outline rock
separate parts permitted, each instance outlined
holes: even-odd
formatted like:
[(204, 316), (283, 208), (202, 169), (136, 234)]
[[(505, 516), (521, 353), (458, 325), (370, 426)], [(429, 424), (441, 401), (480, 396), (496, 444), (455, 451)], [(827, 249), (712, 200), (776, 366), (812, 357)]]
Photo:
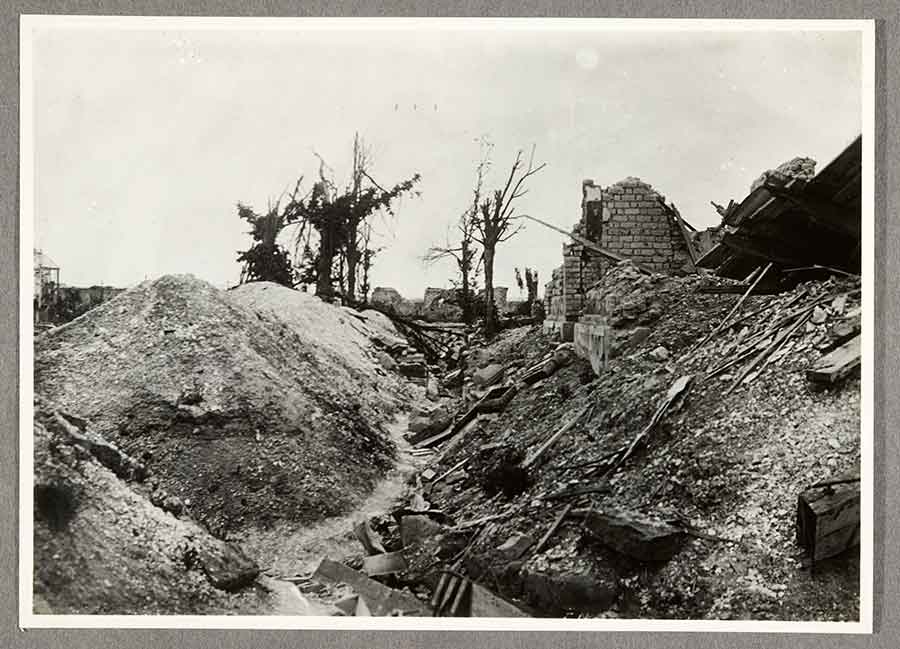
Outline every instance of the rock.
[(810, 320), (813, 324), (818, 325), (823, 323), (827, 320), (828, 316), (826, 311), (817, 305), (814, 309)]
[(402, 546), (408, 548), (416, 545), (420, 545), (432, 539), (442, 532), (443, 526), (436, 522), (428, 516), (423, 514), (404, 515), (400, 521), (400, 534)]
[(648, 338), (651, 332), (650, 328), (645, 326), (639, 326), (632, 329), (627, 338), (627, 346), (633, 346), (638, 345)]
[(525, 563), (521, 570), (523, 581), (523, 594), (525, 599), (540, 610), (549, 611), (592, 613), (600, 612), (610, 607), (618, 597), (619, 587), (617, 576), (612, 568), (596, 561), (592, 557), (578, 556), (552, 562), (540, 555)]
[(389, 371), (396, 371), (397, 367), (397, 362), (387, 353), (383, 351), (376, 351), (374, 355), (376, 360), (380, 366)]
[(669, 559), (680, 550), (687, 535), (683, 530), (657, 519), (653, 519), (636, 512), (620, 510), (590, 511), (584, 519), (585, 534), (619, 553), (641, 561), (664, 561)]
[(260, 569), (257, 563), (250, 558), (238, 547), (232, 544), (223, 542), (216, 548), (209, 548), (201, 549), (197, 554), (204, 573), (211, 584), (218, 589), (229, 591), (237, 590), (252, 583), (260, 573)]
[(440, 391), (440, 385), (437, 378), (434, 376), (429, 376), (427, 382), (426, 389), (426, 393), (429, 398), (437, 397)]
[(557, 367), (562, 367), (569, 364), (575, 358), (575, 351), (574, 342), (566, 342), (558, 345), (554, 351), (552, 358)]
[(404, 358), (399, 361), (398, 368), (399, 373), (404, 376), (410, 378), (427, 378), (428, 374), (428, 369), (424, 362), (414, 361), (409, 361)]
[(510, 537), (496, 549), (506, 560), (513, 561), (521, 557), (524, 552), (535, 543), (535, 539), (529, 535), (521, 533), (516, 533)]
[(668, 360), (670, 356), (669, 352), (665, 346), (659, 346), (648, 353), (648, 357), (653, 360), (660, 362), (664, 362)]
[(414, 433), (421, 433), (425, 431), (429, 428), (431, 421), (430, 417), (424, 416), (420, 416), (409, 419), (408, 430)]
[(408, 426), (408, 430), (416, 434), (411, 439), (419, 441), (444, 430), (453, 423), (453, 414), (445, 406), (434, 410), (426, 414), (418, 414), (410, 418)]
[(846, 295), (839, 295), (832, 300), (831, 308), (834, 313), (838, 315), (842, 315), (844, 311), (846, 305), (847, 297)]
[(473, 375), (472, 380), (475, 385), (485, 387), (492, 385), (503, 378), (504, 370), (504, 366), (494, 363), (486, 366), (476, 371)]
[(180, 516), (184, 509), (184, 502), (176, 496), (168, 494), (166, 491), (159, 489), (153, 492), (150, 497), (151, 503), (163, 510), (170, 513), (177, 518)]

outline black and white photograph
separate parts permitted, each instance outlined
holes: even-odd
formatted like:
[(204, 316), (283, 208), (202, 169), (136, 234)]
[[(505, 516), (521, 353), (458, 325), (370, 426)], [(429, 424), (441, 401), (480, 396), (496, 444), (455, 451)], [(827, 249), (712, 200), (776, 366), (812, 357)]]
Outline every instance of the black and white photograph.
[(403, 18), (204, 18), (21, 16), (20, 367), (20, 626), (25, 627), (653, 630), (872, 633), (873, 464), (874, 22), (865, 20), (734, 20)]

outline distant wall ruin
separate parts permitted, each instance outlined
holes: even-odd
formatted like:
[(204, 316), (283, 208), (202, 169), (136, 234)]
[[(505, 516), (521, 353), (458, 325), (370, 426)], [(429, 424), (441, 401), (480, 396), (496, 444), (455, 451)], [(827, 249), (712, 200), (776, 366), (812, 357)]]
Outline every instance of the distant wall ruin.
[[(411, 300), (403, 297), (397, 290), (391, 287), (376, 287), (373, 291), (369, 300), (371, 304), (402, 316), (421, 318), (432, 321), (462, 321), (462, 309), (455, 301), (456, 289), (447, 289), (431, 287), (426, 288), (423, 298)], [(509, 287), (494, 287), (494, 298), (498, 313), (507, 314), (511, 306), (507, 299)], [(474, 296), (475, 301), (483, 301), (484, 297), (483, 289)]]

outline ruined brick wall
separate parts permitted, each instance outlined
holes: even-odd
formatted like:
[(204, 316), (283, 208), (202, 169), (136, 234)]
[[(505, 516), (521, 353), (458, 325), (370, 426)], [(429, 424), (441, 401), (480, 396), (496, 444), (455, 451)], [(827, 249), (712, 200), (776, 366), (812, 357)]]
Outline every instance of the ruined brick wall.
[[(648, 184), (631, 176), (604, 189), (587, 179), (582, 183), (582, 217), (571, 231), (654, 272), (669, 274), (682, 272), (691, 262), (682, 233), (663, 203), (664, 199)], [(544, 307), (548, 319), (560, 321), (577, 319), (583, 310), (585, 294), (602, 276), (612, 263), (589, 251), (577, 242), (563, 244), (563, 265), (553, 271), (551, 281), (545, 285)]]
[[(639, 178), (629, 177), (601, 191), (602, 230), (600, 243), (603, 247), (653, 271), (668, 274), (681, 272), (690, 259), (682, 233), (663, 204), (664, 200), (649, 184), (642, 182)], [(610, 262), (601, 262), (604, 272)]]
[[(600, 279), (601, 271), (599, 260), (579, 243), (573, 242), (562, 245), (563, 264), (553, 271), (551, 279), (545, 286), (544, 306), (547, 319), (564, 320), (577, 318), (582, 308), (584, 295), (590, 287)], [(584, 219), (573, 227), (573, 232), (588, 239)]]

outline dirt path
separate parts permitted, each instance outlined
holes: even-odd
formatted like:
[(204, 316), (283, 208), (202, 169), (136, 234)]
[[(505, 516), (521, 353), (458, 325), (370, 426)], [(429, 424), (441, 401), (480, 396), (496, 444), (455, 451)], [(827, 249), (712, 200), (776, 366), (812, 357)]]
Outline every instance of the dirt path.
[(344, 515), (326, 519), (309, 527), (281, 526), (270, 530), (245, 532), (236, 540), (259, 561), (266, 573), (274, 577), (293, 576), (312, 572), (323, 556), (338, 560), (360, 552), (360, 546), (352, 532), (353, 524), (363, 518), (383, 513), (391, 509), (404, 492), (406, 479), (424, 462), (410, 454), (411, 446), (402, 436), (407, 431), (408, 417), (403, 415), (388, 427), (390, 435), (397, 445), (397, 461), (395, 466), (376, 486), (368, 498), (352, 511)]

